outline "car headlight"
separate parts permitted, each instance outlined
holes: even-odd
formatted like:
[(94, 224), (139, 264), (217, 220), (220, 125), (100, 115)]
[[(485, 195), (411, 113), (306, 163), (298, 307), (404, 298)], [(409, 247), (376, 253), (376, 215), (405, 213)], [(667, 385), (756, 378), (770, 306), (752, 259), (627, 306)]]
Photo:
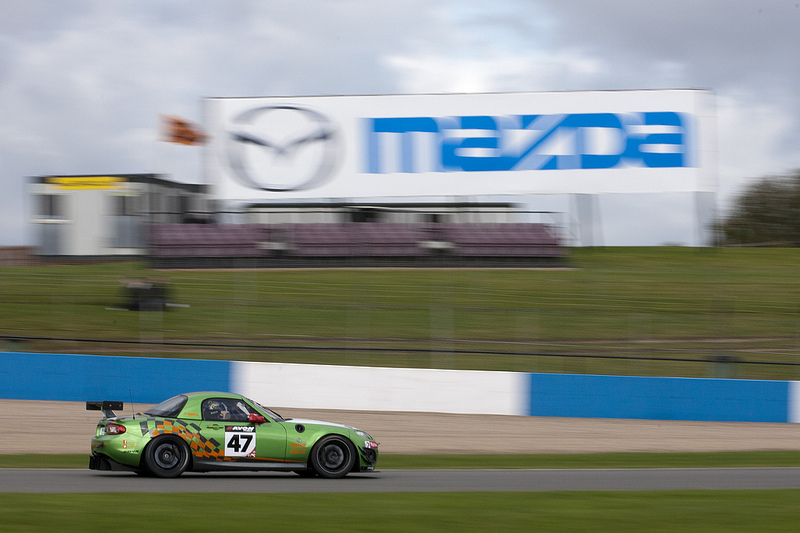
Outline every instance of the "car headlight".
[(359, 430), (356, 430), (355, 433), (359, 436), (365, 439), (369, 440), (373, 440), (371, 436), (367, 433), (363, 431)]

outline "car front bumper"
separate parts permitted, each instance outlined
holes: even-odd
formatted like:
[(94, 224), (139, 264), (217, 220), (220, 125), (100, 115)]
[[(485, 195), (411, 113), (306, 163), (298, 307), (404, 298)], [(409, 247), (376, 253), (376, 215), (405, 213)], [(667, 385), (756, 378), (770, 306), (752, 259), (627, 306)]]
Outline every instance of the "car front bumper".
[(363, 447), (359, 447), (359, 472), (374, 472), (375, 470), (378, 458), (378, 453), (377, 449), (372, 449)]

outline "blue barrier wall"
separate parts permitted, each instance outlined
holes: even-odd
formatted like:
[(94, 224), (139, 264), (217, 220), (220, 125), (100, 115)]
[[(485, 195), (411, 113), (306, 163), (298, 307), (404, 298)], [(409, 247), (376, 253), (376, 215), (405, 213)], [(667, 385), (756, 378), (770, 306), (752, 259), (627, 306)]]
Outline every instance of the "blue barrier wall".
[(230, 363), (225, 361), (103, 356), (12, 353), (0, 353), (0, 397), (8, 399), (70, 401), (103, 400), (119, 400), (127, 402), (132, 398), (135, 403), (157, 403), (174, 395), (189, 391), (202, 390), (228, 391), (230, 380)]
[(530, 374), (530, 416), (537, 416), (709, 421), (783, 422), (789, 422), (789, 382), (783, 381), (610, 376), (551, 374)]
[[(772, 422), (800, 422), (800, 382), (746, 380), (547, 374), (514, 374), (524, 381), (520, 387), (497, 389), (496, 373), (467, 372), (461, 377), (457, 371), (417, 370), (431, 373), (429, 379), (408, 380), (405, 369), (380, 369), (358, 368), (363, 382), (384, 384), (377, 387), (373, 399), (411, 396), (417, 399), (423, 391), (416, 390), (436, 381), (437, 394), (464, 397), (463, 382), (498, 396), (499, 403), (518, 406), (513, 414), (526, 414), (531, 416), (711, 421)], [(109, 400), (133, 401), (137, 403), (156, 403), (182, 392), (208, 390), (239, 392), (247, 389), (246, 383), (233, 383), (235, 374), (246, 381), (255, 379), (245, 363), (222, 361), (129, 357), (12, 353), (0, 353), (0, 398), (9, 399), (66, 401)], [(296, 384), (287, 384), (301, 390), (313, 387), (313, 392), (333, 405), (350, 391), (343, 389), (341, 381), (331, 381), (329, 367), (312, 365), (306, 366)], [(378, 403), (370, 404), (370, 394), (365, 394), (356, 409), (381, 410)], [(270, 387), (256, 380), (253, 390), (261, 396)], [(281, 373), (282, 369), (268, 364), (271, 373)], [(372, 371), (381, 375), (382, 380), (370, 380)], [(413, 410), (425, 410), (425, 406), (418, 406)]]

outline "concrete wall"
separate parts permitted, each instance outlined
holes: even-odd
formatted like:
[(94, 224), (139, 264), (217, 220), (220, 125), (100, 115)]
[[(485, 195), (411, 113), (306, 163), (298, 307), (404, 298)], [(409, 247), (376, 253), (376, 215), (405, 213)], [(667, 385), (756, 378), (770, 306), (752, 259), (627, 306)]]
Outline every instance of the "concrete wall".
[(432, 412), (564, 417), (715, 421), (770, 422), (800, 422), (800, 382), (652, 377), (607, 376), (359, 367), (78, 355), (39, 354), (2, 352), (0, 358), (0, 399), (73, 401), (96, 400), (119, 400), (140, 403), (156, 403), (178, 393), (201, 390), (231, 391), (243, 394), (268, 406), (298, 408), (320, 408), (350, 410)]

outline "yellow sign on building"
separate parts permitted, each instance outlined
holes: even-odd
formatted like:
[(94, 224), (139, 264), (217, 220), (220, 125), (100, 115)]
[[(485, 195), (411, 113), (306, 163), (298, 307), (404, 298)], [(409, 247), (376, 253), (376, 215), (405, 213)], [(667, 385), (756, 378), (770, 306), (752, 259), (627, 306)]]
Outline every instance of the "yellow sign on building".
[(121, 185), (126, 181), (125, 178), (118, 176), (56, 176), (45, 178), (45, 182), (51, 185), (55, 185), (59, 189), (77, 190), (82, 189), (114, 189), (121, 188)]

